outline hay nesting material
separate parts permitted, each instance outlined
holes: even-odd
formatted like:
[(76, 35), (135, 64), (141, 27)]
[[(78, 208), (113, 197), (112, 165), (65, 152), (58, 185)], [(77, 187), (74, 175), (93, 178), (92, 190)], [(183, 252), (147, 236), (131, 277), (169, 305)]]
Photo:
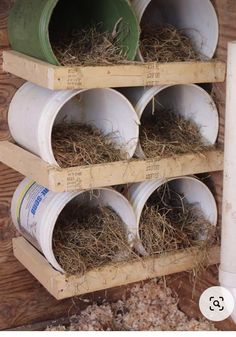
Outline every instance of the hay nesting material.
[(127, 235), (124, 224), (118, 215), (111, 209), (104, 207), (88, 208), (90, 207), (82, 205), (73, 211), (69, 206), (65, 208), (58, 219), (53, 235), (53, 251), (58, 262), (67, 274), (82, 274), (91, 269), (100, 267), (109, 264), (130, 259), (132, 255), (132, 250), (127, 241)]
[(184, 30), (179, 30), (171, 25), (156, 26), (146, 25), (142, 29), (140, 40), (140, 50), (145, 62), (157, 61), (158, 62), (171, 62), (194, 61), (203, 59), (195, 50), (192, 44), (191, 39), (184, 34)]
[(140, 143), (147, 158), (152, 158), (161, 156), (164, 157), (189, 153), (200, 153), (203, 151), (209, 150), (213, 148), (213, 146), (208, 144), (206, 140), (201, 135), (199, 127), (191, 120), (185, 118), (171, 110), (164, 109), (160, 109), (151, 114), (143, 116), (140, 129)]
[(148, 254), (153, 255), (199, 246), (200, 247), (210, 247), (214, 242), (215, 228), (205, 218), (201, 210), (197, 205), (188, 203), (184, 196), (179, 194), (173, 190), (166, 184), (158, 189), (151, 197), (148, 201), (141, 216), (140, 225), (140, 236), (142, 243)]
[(73, 31), (71, 35), (52, 42), (54, 52), (61, 65), (66, 66), (92, 66), (112, 64), (122, 63), (126, 61), (127, 57), (127, 52), (124, 51), (124, 47), (120, 44), (121, 34), (123, 37), (124, 32), (119, 29), (121, 20), (119, 20), (115, 26), (113, 32), (102, 32), (101, 29), (102, 24), (93, 26), (85, 27), (80, 30)]
[(89, 125), (77, 123), (67, 124), (63, 123), (55, 126), (52, 133), (52, 145), (54, 156), (60, 167), (65, 168), (83, 165), (97, 164), (118, 161), (125, 158), (125, 152), (116, 148), (111, 137), (115, 135), (104, 135), (96, 128)]

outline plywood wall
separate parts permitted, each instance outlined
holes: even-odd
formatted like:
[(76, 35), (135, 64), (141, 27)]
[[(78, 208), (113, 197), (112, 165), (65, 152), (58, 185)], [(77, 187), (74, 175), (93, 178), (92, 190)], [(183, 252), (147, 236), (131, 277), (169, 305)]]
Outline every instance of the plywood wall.
[[(17, 185), (23, 177), (0, 163), (0, 329), (4, 329), (23, 325), (64, 316), (67, 316), (73, 306), (72, 300), (58, 302), (51, 297), (37, 282), (13, 257), (11, 241), (12, 237), (17, 235), (11, 223), (10, 214), (10, 204), (12, 195)], [(228, 41), (236, 38), (236, 0), (212, 0), (216, 7), (220, 20), (220, 41), (217, 53), (221, 60), (226, 60), (226, 46)], [(13, 95), (17, 89), (23, 82), (13, 76), (3, 73), (0, 67), (0, 140), (5, 140), (10, 138), (7, 122), (7, 113), (9, 104)], [(8, 42), (6, 26), (7, 16), (13, 0), (0, 0), (0, 64), (1, 66), (1, 52), (8, 47)], [(219, 105), (221, 118), (221, 130), (219, 139), (222, 144), (223, 140), (224, 111), (225, 91), (225, 84), (220, 84), (213, 87)], [(220, 204), (222, 189), (222, 173), (217, 173), (213, 175), (218, 202)], [(108, 297), (116, 297), (121, 295), (122, 290), (117, 290), (108, 294)], [(83, 302), (77, 300), (76, 311), (83, 306)], [(105, 296), (103, 293), (98, 296)]]

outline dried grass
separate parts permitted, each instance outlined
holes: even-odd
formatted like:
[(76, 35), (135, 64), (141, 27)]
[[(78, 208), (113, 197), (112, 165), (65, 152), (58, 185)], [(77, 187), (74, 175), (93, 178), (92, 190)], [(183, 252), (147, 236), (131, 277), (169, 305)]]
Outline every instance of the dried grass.
[(67, 122), (54, 126), (52, 134), (52, 145), (54, 156), (59, 166), (63, 168), (72, 167), (83, 165), (98, 164), (117, 161), (124, 159), (125, 155), (124, 150), (116, 148), (111, 138), (114, 134), (103, 135), (100, 130), (89, 125), (76, 123), (67, 124)]
[(146, 62), (156, 61), (159, 62), (173, 62), (192, 61), (201, 60), (204, 58), (196, 52), (192, 44), (191, 39), (184, 34), (184, 30), (179, 30), (171, 25), (155, 26), (147, 25), (142, 27), (142, 30), (140, 40), (140, 50), (143, 57)]
[(101, 32), (102, 23), (97, 25), (85, 27), (80, 30), (73, 31), (71, 35), (52, 42), (54, 52), (58, 60), (62, 66), (92, 66), (112, 64), (122, 63), (127, 60), (127, 53), (121, 43), (121, 37), (124, 36), (124, 24), (121, 31), (120, 27), (121, 19), (115, 25), (113, 32)]
[(213, 148), (213, 146), (208, 144), (206, 140), (201, 135), (199, 127), (191, 119), (186, 119), (179, 114), (176, 113), (171, 110), (163, 109), (155, 110), (153, 114), (146, 115), (142, 118), (140, 130), (140, 143), (147, 158), (164, 157), (189, 153), (200, 153), (203, 151), (209, 150)]
[(91, 269), (100, 267), (104, 265), (131, 259), (133, 254), (132, 249), (128, 243), (127, 235), (124, 224), (118, 215), (111, 209), (104, 207), (99, 207), (89, 208), (88, 206), (82, 205), (73, 210), (70, 204), (61, 213), (56, 224), (53, 235), (53, 251), (58, 262), (67, 274), (82, 274)]
[(215, 228), (205, 218), (198, 205), (188, 203), (184, 196), (179, 194), (170, 188), (168, 184), (161, 187), (151, 196), (146, 205), (142, 214), (140, 222), (140, 236), (142, 244), (149, 255), (155, 255), (177, 250), (195, 247), (208, 248), (215, 242)]

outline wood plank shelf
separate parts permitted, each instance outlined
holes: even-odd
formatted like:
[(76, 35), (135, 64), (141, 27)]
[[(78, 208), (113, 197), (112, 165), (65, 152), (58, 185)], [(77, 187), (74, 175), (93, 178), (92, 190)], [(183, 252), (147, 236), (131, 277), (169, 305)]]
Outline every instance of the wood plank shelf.
[(50, 64), (14, 51), (3, 51), (3, 67), (4, 71), (11, 73), (26, 80), (52, 90), (73, 89), (86, 89), (95, 88), (133, 86), (142, 86), (167, 85), (195, 83), (205, 83), (224, 82), (226, 74), (226, 64), (217, 60), (198, 62), (185, 62), (163, 63), (152, 62), (150, 63), (143, 63), (135, 62), (131, 64), (119, 65), (97, 66), (87, 66), (73, 67), (55, 66)]
[(72, 191), (110, 186), (138, 182), (149, 180), (169, 178), (180, 176), (218, 171), (223, 171), (223, 151), (217, 149), (204, 152), (200, 154), (188, 154), (167, 158), (161, 158), (144, 160), (134, 159), (127, 161), (76, 167), (65, 169), (50, 165), (35, 155), (8, 141), (0, 142), (0, 161), (24, 175), (30, 178), (53, 191), (58, 192)]
[(197, 248), (187, 249), (165, 254), (160, 256), (146, 258), (128, 262), (118, 263), (115, 265), (102, 267), (98, 269), (91, 270), (82, 276), (66, 276), (55, 270), (48, 262), (43, 255), (22, 237), (13, 239), (13, 250), (15, 256), (23, 265), (48, 291), (52, 295), (58, 300), (89, 293), (145, 280), (168, 275), (192, 269), (204, 260), (207, 265), (213, 265), (219, 263), (220, 257), (220, 247), (214, 246), (207, 251), (202, 251)]

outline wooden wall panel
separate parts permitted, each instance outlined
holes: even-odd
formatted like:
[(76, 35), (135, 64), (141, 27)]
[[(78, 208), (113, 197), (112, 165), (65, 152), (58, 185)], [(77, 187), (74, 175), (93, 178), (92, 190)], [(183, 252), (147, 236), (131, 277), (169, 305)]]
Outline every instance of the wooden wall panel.
[(8, 13), (10, 9), (14, 2), (14, 0), (1, 0), (0, 3), (0, 47), (8, 47), (9, 43), (8, 41), (7, 28), (6, 30), (7, 24), (7, 19)]
[[(5, 329), (64, 316), (67, 316), (73, 306), (71, 300), (59, 302), (55, 301), (37, 282), (14, 258), (12, 254), (11, 238), (17, 234), (11, 223), (10, 214), (10, 204), (12, 195), (17, 185), (24, 178), (17, 173), (1, 164), (0, 165), (0, 299), (0, 329)], [(10, 135), (7, 123), (7, 112), (10, 101), (17, 88), (23, 83), (23, 81), (11, 75), (3, 73), (1, 69), (1, 51), (9, 47), (7, 34), (6, 23), (9, 10), (14, 0), (0, 0), (0, 140), (10, 139)], [(226, 47), (229, 40), (236, 39), (236, 0), (213, 0), (220, 19), (220, 39), (217, 54), (222, 60), (226, 60)], [(221, 128), (219, 140), (223, 145), (225, 90), (225, 84), (218, 84), (214, 86), (214, 91), (220, 112), (221, 120)], [(212, 175), (215, 183), (216, 196), (219, 204), (220, 204), (222, 192), (222, 173), (217, 173)], [(119, 298), (124, 290), (120, 288), (106, 293), (109, 298)], [(84, 306), (83, 302), (77, 300), (75, 309), (78, 310)], [(105, 293), (103, 292), (95, 296), (97, 297), (104, 297)]]
[[(33, 322), (46, 320), (50, 317), (55, 318), (65, 315), (68, 311), (72, 304), (71, 300), (61, 302), (60, 304), (49, 295), (22, 266), (13, 256), (11, 238), (17, 234), (11, 222), (10, 213), (10, 204), (13, 193), (16, 187), (23, 178), (21, 175), (0, 163), (0, 299), (0, 330)], [(10, 139), (10, 135), (7, 123), (7, 113), (9, 104), (15, 92), (24, 81), (9, 74), (3, 73), (1, 68), (2, 60), (2, 50), (8, 48), (8, 41), (6, 25), (8, 13), (13, 1), (9, 0), (0, 0), (0, 140)]]

